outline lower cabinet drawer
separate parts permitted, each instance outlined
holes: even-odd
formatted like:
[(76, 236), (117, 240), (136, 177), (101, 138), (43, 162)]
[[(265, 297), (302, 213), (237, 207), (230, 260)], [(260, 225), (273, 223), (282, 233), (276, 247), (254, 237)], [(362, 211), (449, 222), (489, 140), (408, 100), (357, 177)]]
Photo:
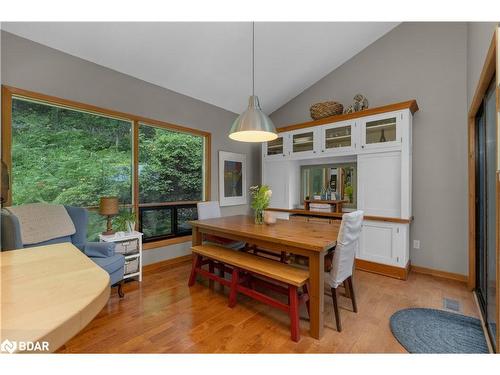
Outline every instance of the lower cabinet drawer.
[(125, 255), (131, 254), (139, 252), (139, 242), (136, 238), (132, 240), (121, 241), (115, 242), (115, 253), (117, 253)]
[(124, 271), (125, 275), (135, 273), (139, 271), (139, 258), (137, 257), (138, 258), (133, 258), (125, 261), (125, 269)]

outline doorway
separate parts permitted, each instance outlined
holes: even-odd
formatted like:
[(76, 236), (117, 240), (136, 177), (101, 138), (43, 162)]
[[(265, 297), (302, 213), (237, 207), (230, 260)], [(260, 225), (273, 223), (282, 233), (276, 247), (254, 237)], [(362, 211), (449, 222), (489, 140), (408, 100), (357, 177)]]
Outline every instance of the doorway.
[(496, 207), (497, 203), (496, 186), (497, 162), (497, 138), (495, 78), (494, 78), (484, 96), (475, 118), (475, 158), (475, 197), (476, 211), (475, 215), (476, 231), (476, 241), (475, 245), (476, 251), (476, 272), (475, 289), (482, 314), (492, 343), (496, 344), (496, 314), (497, 310), (496, 289), (496, 238), (497, 234), (496, 221)]

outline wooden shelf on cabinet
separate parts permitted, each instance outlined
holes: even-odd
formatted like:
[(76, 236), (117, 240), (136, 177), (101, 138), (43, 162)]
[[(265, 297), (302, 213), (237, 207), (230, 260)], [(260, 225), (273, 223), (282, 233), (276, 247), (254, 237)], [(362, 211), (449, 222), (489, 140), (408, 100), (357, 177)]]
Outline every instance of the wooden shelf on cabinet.
[[(313, 216), (328, 217), (337, 219), (341, 220), (343, 214), (334, 212), (323, 212), (313, 211), (301, 209), (293, 209), (271, 208), (265, 209), (269, 211), (280, 212), (286, 212), (292, 214), (308, 216)], [(413, 220), (413, 216), (409, 219), (398, 218), (367, 215), (365, 215), (363, 220), (375, 221), (390, 222), (402, 224), (410, 224)]]
[(413, 115), (419, 109), (416, 100), (408, 100), (410, 101), (401, 102), (383, 106), (368, 109), (352, 113), (333, 116), (318, 120), (284, 126), (277, 129), (278, 133), (307, 128), (327, 124), (349, 120), (372, 115), (401, 110), (409, 109)]

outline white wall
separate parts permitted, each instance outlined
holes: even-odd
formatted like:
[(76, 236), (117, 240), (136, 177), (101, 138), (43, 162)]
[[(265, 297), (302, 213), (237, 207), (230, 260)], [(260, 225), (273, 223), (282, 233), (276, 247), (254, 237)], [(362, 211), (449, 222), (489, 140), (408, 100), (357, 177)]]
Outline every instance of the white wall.
[(403, 23), (273, 113), (271, 117), (277, 126), (310, 120), (309, 111), (310, 104), (334, 98), (345, 105), (351, 104), (354, 94), (361, 93), (368, 98), (372, 107), (413, 99), (417, 100), (420, 109), (414, 117), (413, 143), (413, 212), (415, 220), (411, 227), (411, 239), (421, 240), (421, 250), (411, 250), (411, 262), (415, 265), (467, 275), (467, 120), (467, 81), (466, 77), (467, 43), (467, 23)]
[(471, 22), (467, 24), (467, 108), (469, 108), (473, 98), (486, 57), (497, 23), (493, 22)]

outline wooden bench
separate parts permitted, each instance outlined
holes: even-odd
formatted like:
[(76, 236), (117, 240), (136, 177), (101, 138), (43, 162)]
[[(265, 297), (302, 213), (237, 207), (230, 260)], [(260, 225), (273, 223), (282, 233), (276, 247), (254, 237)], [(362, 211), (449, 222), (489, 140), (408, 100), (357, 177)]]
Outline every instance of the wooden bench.
[[(291, 321), (291, 339), (296, 342), (300, 340), (299, 321), (299, 302), (305, 302), (309, 312), (308, 294), (307, 285), (309, 277), (308, 271), (275, 261), (247, 253), (234, 250), (211, 244), (193, 246), (191, 249), (194, 255), (192, 268), (188, 285), (194, 285), (197, 275), (201, 275), (230, 287), (229, 306), (233, 308), (236, 304), (237, 293), (241, 293), (288, 313)], [(215, 274), (211, 266), (208, 271), (201, 268), (205, 263), (204, 258), (219, 262), (222, 269), (229, 270), (229, 265), (231, 272), (231, 280), (226, 279)], [(284, 303), (256, 290), (255, 285), (262, 285), (269, 289), (288, 295), (288, 303)], [(274, 284), (265, 280), (274, 280)], [(299, 288), (303, 289), (299, 297)]]

